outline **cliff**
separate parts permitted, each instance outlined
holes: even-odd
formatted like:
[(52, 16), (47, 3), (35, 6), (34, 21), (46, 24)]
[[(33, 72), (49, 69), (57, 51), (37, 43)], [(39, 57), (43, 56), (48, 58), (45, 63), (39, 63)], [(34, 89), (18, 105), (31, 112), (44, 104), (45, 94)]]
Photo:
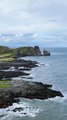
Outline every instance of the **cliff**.
[[(2, 46), (0, 46), (0, 59), (4, 60), (5, 60), (6, 57), (11, 59), (8, 60), (14, 60), (11, 58), (15, 58), (27, 56), (50, 56), (50, 52), (44, 49), (43, 51), (43, 55), (41, 52), (39, 46), (29, 47), (31, 46), (21, 47), (13, 49), (8, 47)], [(3, 58), (4, 58), (5, 59), (3, 59)]]

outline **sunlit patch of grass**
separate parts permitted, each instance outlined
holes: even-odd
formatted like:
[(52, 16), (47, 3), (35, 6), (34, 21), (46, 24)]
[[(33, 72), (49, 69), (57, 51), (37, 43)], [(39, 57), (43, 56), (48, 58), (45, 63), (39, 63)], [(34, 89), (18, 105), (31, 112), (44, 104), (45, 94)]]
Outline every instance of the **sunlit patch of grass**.
[(7, 53), (9, 54), (2, 54), (1, 53), (0, 58), (6, 57), (10, 57), (11, 55), (11, 53)]
[(15, 58), (9, 58), (11, 57), (7, 58), (0, 58), (0, 62), (11, 62), (15, 60)]
[(10, 84), (8, 80), (4, 80), (2, 81), (1, 79), (0, 84), (0, 88), (9, 88), (10, 86)]

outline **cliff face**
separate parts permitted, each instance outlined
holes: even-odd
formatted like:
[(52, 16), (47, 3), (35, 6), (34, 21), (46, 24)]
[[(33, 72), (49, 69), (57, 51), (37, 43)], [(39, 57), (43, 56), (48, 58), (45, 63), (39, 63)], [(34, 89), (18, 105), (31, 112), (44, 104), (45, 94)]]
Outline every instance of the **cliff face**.
[(34, 47), (35, 55), (41, 56), (42, 54), (39, 47), (37, 46)]

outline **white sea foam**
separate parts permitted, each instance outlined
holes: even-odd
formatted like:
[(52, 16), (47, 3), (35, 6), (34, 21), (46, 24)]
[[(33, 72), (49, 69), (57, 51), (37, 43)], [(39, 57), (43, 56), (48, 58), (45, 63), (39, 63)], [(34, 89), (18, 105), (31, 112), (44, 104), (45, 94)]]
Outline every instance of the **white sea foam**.
[[(0, 109), (0, 120), (7, 120), (8, 117), (8, 119), (12, 116), (17, 116), (24, 117), (25, 116), (34, 117), (39, 113), (40, 109), (33, 106), (29, 103), (25, 102), (21, 102), (19, 103), (15, 103), (11, 106), (7, 107), (9, 108), (4, 109)], [(14, 110), (17, 108), (17, 109), (15, 112)], [(20, 109), (20, 110), (19, 111), (19, 109)]]
[(18, 70), (14, 67), (10, 67), (9, 69), (3, 70), (1, 70), (6, 72), (9, 71), (14, 71)]
[(27, 76), (30, 77), (34, 77), (34, 75), (31, 71), (31, 74)]
[(42, 63), (38, 64), (38, 67), (49, 67), (51, 65), (48, 63)]

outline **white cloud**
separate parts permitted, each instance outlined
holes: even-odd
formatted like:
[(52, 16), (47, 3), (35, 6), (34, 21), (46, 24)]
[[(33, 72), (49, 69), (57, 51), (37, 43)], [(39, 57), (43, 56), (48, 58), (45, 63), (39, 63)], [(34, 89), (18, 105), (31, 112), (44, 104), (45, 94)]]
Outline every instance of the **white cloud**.
[(12, 0), (4, 0), (0, 1), (0, 27), (2, 31), (7, 32), (5, 31), (22, 32), (27, 32), (27, 29), (29, 33), (31, 31), (35, 32), (44, 31), (44, 32), (46, 31), (53, 30), (64, 29), (67, 27), (67, 16), (66, 18), (67, 12), (66, 13), (67, 8), (67, 4), (66, 0), (62, 1), (64, 0), (59, 1), (61, 0), (52, 1), (54, 0), (49, 1), (51, 0), (35, 0), (37, 1), (31, 0), (14, 0), (16, 1)]
[[(33, 33), (32, 36), (32, 38), (40, 41), (41, 38), (47, 38), (46, 41), (48, 40), (48, 43), (52, 38), (52, 41), (55, 41), (61, 39), (66, 39), (67, 35), (67, 4), (67, 0), (36, 0), (5, 0), (0, 0), (0, 33), (16, 33), (16, 39), (23, 36), (25, 32), (26, 33)], [(9, 37), (8, 39), (3, 38), (1, 38), (5, 41), (10, 41)], [(48, 37), (45, 36), (47, 36), (46, 34), (48, 33)], [(56, 34), (56, 36), (53, 35)], [(62, 38), (60, 36), (61, 34)], [(61, 43), (61, 40), (60, 41)]]

